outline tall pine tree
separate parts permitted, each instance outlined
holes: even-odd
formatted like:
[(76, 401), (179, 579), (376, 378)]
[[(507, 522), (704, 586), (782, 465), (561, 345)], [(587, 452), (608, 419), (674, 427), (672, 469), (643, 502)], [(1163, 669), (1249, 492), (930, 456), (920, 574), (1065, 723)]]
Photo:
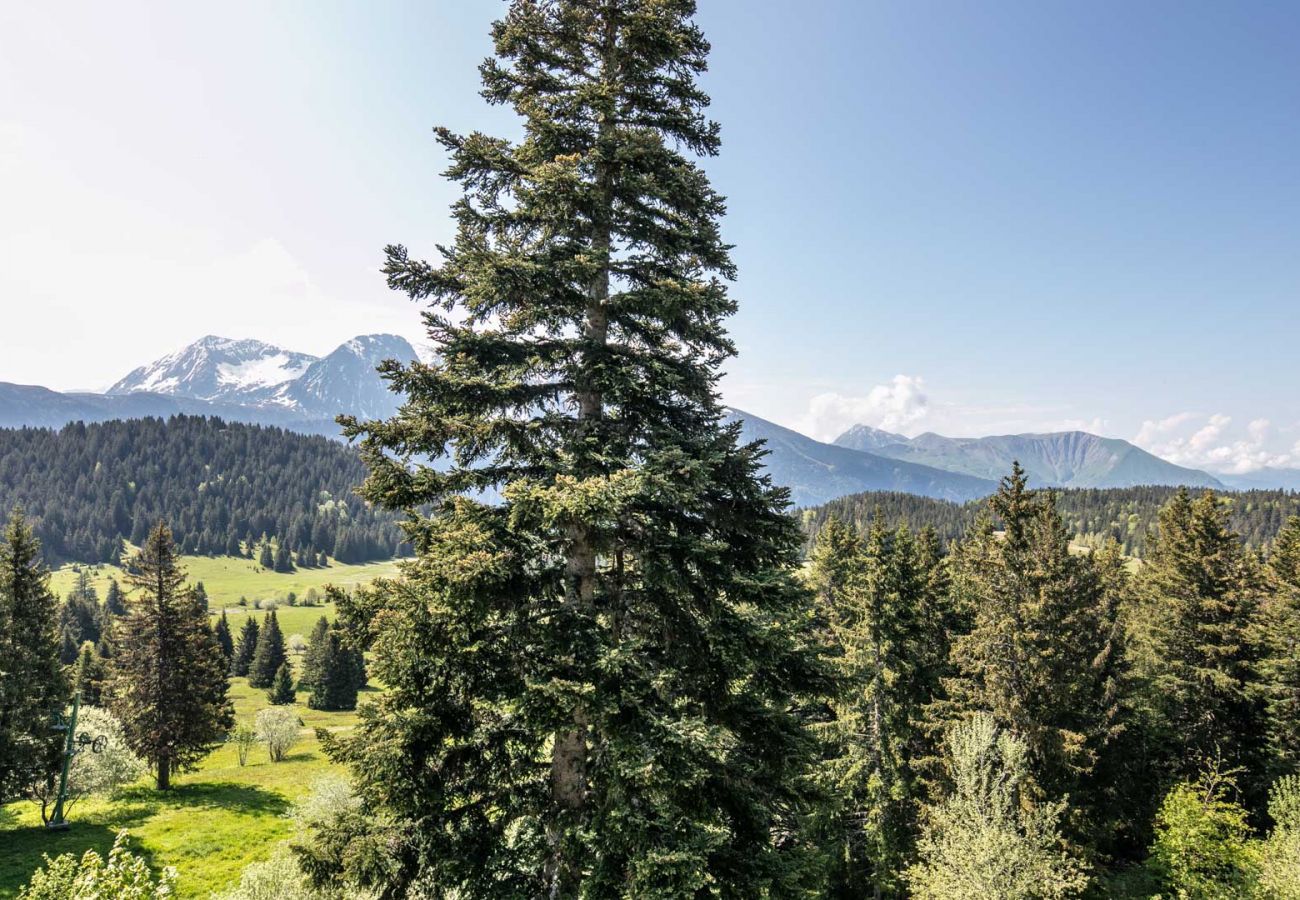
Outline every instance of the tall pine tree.
[(53, 714), (62, 710), (67, 702), (69, 687), (59, 660), (60, 640), (57, 621), (58, 603), (49, 589), (49, 574), (42, 561), (40, 547), (20, 510), (13, 511), (0, 546), (0, 805), (14, 798), (34, 780), (51, 776), (57, 765), (61, 743), (59, 733), (51, 729)]
[(226, 612), (224, 607), (214, 629), (214, 634), (228, 667), (234, 657), (234, 645)]
[(1269, 738), (1272, 764), (1277, 774), (1292, 774), (1300, 770), (1300, 516), (1292, 516), (1278, 536), (1268, 561), (1270, 588), (1262, 617), (1262, 639), (1265, 655), (1261, 668), (1266, 683)]
[(241, 629), (238, 643), (235, 649), (230, 664), (230, 673), (235, 676), (242, 677), (248, 675), (255, 655), (259, 637), (259, 625), (255, 616), (247, 615)]
[[(481, 66), (485, 97), (522, 117), (521, 141), (437, 132), (465, 194), (454, 208), (459, 234), (435, 267), (390, 246), (386, 268), (391, 286), (432, 304), (425, 318), (439, 361), (383, 369), (407, 401), (397, 417), (385, 423), (343, 422), (372, 467), (365, 496), (383, 506), (411, 511), (409, 534), (418, 551), (406, 583), (384, 583), (375, 596), (375, 670), (386, 686), (355, 734), (329, 749), (353, 769), (361, 795), (391, 826), (402, 864), (368, 873), (396, 894), (417, 879), (437, 894), (550, 896), (784, 895), (794, 891), (809, 869), (800, 825), (812, 744), (799, 715), (806, 696), (825, 681), (800, 614), (807, 600), (792, 574), (800, 546), (784, 493), (760, 474), (760, 448), (738, 445), (738, 427), (724, 424), (716, 393), (720, 366), (734, 351), (721, 322), (735, 309), (724, 284), (736, 273), (717, 226), (725, 206), (691, 155), (714, 155), (720, 140), (696, 81), (709, 51), (689, 0), (516, 0), (492, 32), (497, 56)], [(442, 456), (452, 463), (446, 471), (401, 461)], [(319, 876), (356, 854), (312, 861)], [(503, 500), (494, 506), (471, 498), (494, 488)]]
[(227, 668), (218, 643), (207, 621), (207, 611), (193, 590), (187, 588), (169, 528), (160, 522), (150, 533), (135, 560), (128, 582), (133, 589), (127, 617), (121, 623), (109, 694), (110, 707), (121, 722), (127, 744), (155, 770), (158, 790), (170, 789), (171, 774), (189, 768), (214, 748), (233, 724), (233, 708), (227, 696)]
[(276, 610), (271, 610), (266, 616), (259, 633), (255, 652), (248, 671), (249, 685), (253, 687), (265, 688), (270, 687), (280, 667), (287, 659), (285, 640), (279, 625)]

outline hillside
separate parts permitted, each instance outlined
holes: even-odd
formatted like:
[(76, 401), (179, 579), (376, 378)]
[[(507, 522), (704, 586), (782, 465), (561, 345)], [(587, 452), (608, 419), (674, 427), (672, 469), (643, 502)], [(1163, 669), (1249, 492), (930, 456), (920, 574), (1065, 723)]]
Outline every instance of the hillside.
[(1017, 459), (1026, 470), (1032, 486), (1044, 487), (1108, 488), (1159, 485), (1224, 488), (1224, 483), (1208, 473), (1175, 465), (1157, 457), (1124, 440), (1105, 438), (1079, 431), (964, 438), (949, 438), (929, 432), (912, 439), (857, 425), (834, 440), (836, 445), (986, 479), (1000, 478)]
[(822, 503), (834, 498), (866, 490), (900, 491), (928, 497), (962, 501), (987, 495), (997, 487), (993, 481), (823, 443), (739, 410), (731, 410), (731, 417), (742, 422), (742, 436), (745, 441), (764, 440), (767, 445), (766, 469), (776, 483), (790, 489), (792, 500), (798, 507)]
[(165, 420), (150, 418), (67, 426), (57, 431), (46, 429), (0, 430), (0, 510), (23, 506), (51, 561), (116, 562), (123, 540), (139, 544), (149, 527), (162, 517), (171, 523), (178, 545), (191, 555), (232, 555), (249, 551), (264, 535), (296, 552), (323, 553), (347, 563), (392, 558), (401, 539), (394, 515), (371, 508), (354, 493), (366, 474), (356, 451), (329, 439), (211, 418), (182, 416)]

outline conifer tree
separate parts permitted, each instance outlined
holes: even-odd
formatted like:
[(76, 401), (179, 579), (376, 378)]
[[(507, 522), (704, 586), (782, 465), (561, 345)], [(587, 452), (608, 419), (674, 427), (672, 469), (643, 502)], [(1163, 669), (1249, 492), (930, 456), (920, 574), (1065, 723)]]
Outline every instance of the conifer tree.
[[(380, 583), (374, 627), (376, 673), (387, 686), (354, 735), (331, 742), (330, 753), (351, 766), (364, 800), (401, 835), (401, 866), (366, 872), (396, 895), (416, 879), (434, 894), (539, 896), (753, 896), (793, 894), (808, 872), (809, 853), (800, 829), (812, 744), (801, 720), (805, 702), (826, 683), (801, 616), (807, 599), (792, 575), (800, 544), (784, 492), (760, 474), (760, 448), (738, 445), (739, 426), (724, 424), (716, 393), (720, 366), (734, 351), (722, 322), (735, 308), (724, 283), (736, 274), (717, 224), (725, 205), (690, 154), (713, 155), (720, 141), (695, 78), (705, 69), (708, 44), (692, 20), (693, 0), (516, 0), (493, 30), (496, 55), (481, 67), (486, 99), (512, 107), (524, 121), (520, 142), (438, 131), (465, 196), (455, 207), (459, 236), (436, 267), (410, 258), (402, 246), (388, 248), (389, 285), (432, 304), (425, 318), (439, 361), (383, 367), (406, 404), (393, 421), (364, 424), (342, 419), (372, 469), (364, 494), (377, 505), (410, 511), (409, 536), (419, 550), (406, 582)], [(311, 860), (318, 877), (358, 856)], [(445, 456), (452, 465), (442, 472), (417, 461)], [(472, 499), (495, 488), (500, 505)]]
[(303, 662), (299, 684), (299, 690), (313, 691), (320, 675), (322, 662), (328, 641), (329, 623), (325, 616), (321, 616), (316, 623), (309, 637), (307, 649), (303, 657)]
[(96, 647), (89, 642), (84, 642), (74, 670), (73, 683), (74, 689), (81, 692), (82, 702), (89, 705), (98, 706), (102, 705), (104, 689), (108, 678), (106, 662), (97, 652)]
[(104, 608), (107, 613), (115, 617), (125, 616), (127, 610), (119, 584), (115, 578), (110, 578), (108, 586), (105, 593)]
[(269, 702), (275, 705), (286, 705), (294, 703), (296, 699), (292, 669), (289, 661), (285, 660), (278, 668), (267, 693)]
[(1268, 560), (1270, 592), (1262, 614), (1262, 640), (1266, 654), (1261, 667), (1266, 687), (1269, 742), (1273, 767), (1280, 775), (1300, 771), (1300, 516), (1292, 516), (1281, 531)]
[(230, 663), (230, 673), (235, 676), (242, 677), (248, 675), (255, 655), (259, 637), (259, 625), (255, 616), (247, 615), (241, 629), (239, 641), (236, 647)]
[(77, 580), (68, 595), (60, 611), (60, 624), (62, 639), (61, 661), (66, 665), (74, 665), (80, 652), (81, 644), (85, 642), (97, 643), (102, 635), (105, 615), (88, 572), (83, 568), (78, 574)]
[(290, 552), (286, 544), (280, 543), (274, 558), (274, 570), (278, 573), (288, 573), (293, 571), (294, 569)]
[(259, 633), (255, 652), (248, 672), (249, 686), (264, 688), (270, 687), (279, 668), (288, 658), (283, 634), (279, 626), (276, 611), (272, 609), (267, 615)]
[(128, 615), (122, 623), (109, 693), (110, 707), (121, 722), (127, 744), (155, 770), (158, 790), (169, 790), (172, 773), (188, 769), (215, 747), (233, 724), (233, 708), (227, 696), (226, 664), (207, 618), (207, 612), (192, 589), (187, 589), (171, 534), (165, 523), (160, 522), (150, 534), (135, 559), (129, 583), (133, 590)]
[(1148, 552), (1137, 583), (1142, 605), (1138, 623), (1138, 663), (1149, 689), (1149, 702), (1163, 731), (1161, 752), (1168, 780), (1194, 780), (1206, 765), (1245, 769), (1240, 783), (1250, 805), (1262, 805), (1266, 775), (1263, 753), (1267, 730), (1262, 698), (1256, 688), (1254, 669), (1259, 654), (1254, 638), (1259, 607), (1261, 572), (1228, 525), (1224, 506), (1211, 491), (1195, 499), (1182, 489), (1159, 514), (1159, 531), (1148, 543)]
[(342, 643), (336, 629), (330, 629), (325, 636), (319, 658), (319, 667), (308, 703), (309, 708), (330, 711), (348, 710), (356, 708), (358, 684), (353, 656)]
[(273, 553), (269, 542), (264, 541), (262, 544), (258, 561), (259, 566), (267, 570), (273, 570), (275, 563)]
[(234, 658), (234, 645), (226, 612), (224, 607), (214, 629), (214, 633), (228, 668)]
[(62, 710), (68, 699), (69, 687), (59, 660), (58, 604), (49, 587), (49, 573), (42, 562), (41, 551), (20, 509), (13, 511), (0, 544), (0, 805), (14, 798), (34, 780), (53, 775), (61, 749), (59, 734), (51, 728), (52, 714)]
[(953, 578), (954, 604), (969, 611), (970, 629), (956, 638), (951, 653), (958, 672), (948, 682), (948, 721), (956, 722), (982, 710), (992, 714), (996, 723), (1027, 743), (1035, 787), (1050, 797), (1076, 792), (1092, 770), (1111, 733), (1112, 722), (1103, 699), (1107, 689), (1106, 670), (1094, 667), (1114, 633), (1114, 623), (1105, 620), (1113, 611), (1092, 559), (1070, 553), (1069, 534), (1056, 510), (1053, 494), (1028, 490), (1024, 471), (1017, 463), (989, 504), (1002, 532), (988, 516), (955, 552)]

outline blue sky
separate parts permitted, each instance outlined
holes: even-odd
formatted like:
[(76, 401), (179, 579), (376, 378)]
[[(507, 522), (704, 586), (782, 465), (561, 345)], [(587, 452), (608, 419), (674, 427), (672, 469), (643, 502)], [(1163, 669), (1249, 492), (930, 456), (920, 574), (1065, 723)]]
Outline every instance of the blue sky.
[[(1178, 461), (1230, 471), (1300, 463), (1300, 53), (1300, 7), (1292, 4), (701, 0), (699, 20), (715, 47), (706, 83), (724, 132), (723, 154), (706, 165), (731, 207), (725, 228), (741, 270), (733, 330), (742, 351), (723, 383), (728, 402), (824, 438), (858, 420), (903, 431), (972, 434), (1078, 427), (1136, 440)], [(416, 332), (415, 308), (386, 290), (377, 272), (382, 244), (401, 240), (419, 252), (449, 237), (447, 186), (430, 125), (513, 133), (513, 118), (478, 99), (476, 64), (488, 51), (487, 25), (503, 6), (496, 0), (409, 3), (27, 4), (0, 1), (0, 304), (11, 327), (0, 333), (0, 379), (65, 388), (103, 387), (134, 366), (208, 333), (256, 337), (315, 353), (363, 331)]]

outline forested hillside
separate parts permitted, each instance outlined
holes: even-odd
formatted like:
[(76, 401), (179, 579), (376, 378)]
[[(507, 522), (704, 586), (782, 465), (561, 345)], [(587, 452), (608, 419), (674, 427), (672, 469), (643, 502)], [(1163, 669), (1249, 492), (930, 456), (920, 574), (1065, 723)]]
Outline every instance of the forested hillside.
[[(1128, 555), (1142, 556), (1160, 509), (1178, 492), (1174, 487), (1145, 486), (1128, 488), (1092, 489), (1066, 489), (1057, 491), (1059, 513), (1076, 542), (1095, 547), (1113, 537)], [(811, 541), (830, 517), (836, 517), (864, 532), (878, 513), (881, 523), (890, 528), (906, 522), (914, 531), (929, 526), (945, 544), (963, 537), (987, 505), (982, 499), (961, 504), (896, 492), (867, 492), (847, 496), (801, 511), (800, 520)], [(1264, 549), (1273, 542), (1289, 516), (1300, 513), (1300, 493), (1276, 490), (1236, 492), (1220, 492), (1216, 494), (1228, 510), (1231, 526), (1249, 548)]]
[(65, 426), (62, 430), (34, 429), (0, 430), (0, 510), (21, 504), (50, 561), (115, 562), (126, 540), (138, 545), (161, 518), (171, 523), (178, 546), (189, 555), (248, 554), (274, 545), (292, 552), (292, 564), (314, 565), (323, 553), (348, 563), (387, 558), (397, 553), (401, 537), (394, 514), (375, 510), (353, 492), (364, 476), (364, 467), (354, 450), (326, 438), (304, 436), (276, 428), (233, 423), (214, 418), (180, 416), (164, 420), (153, 418)]

